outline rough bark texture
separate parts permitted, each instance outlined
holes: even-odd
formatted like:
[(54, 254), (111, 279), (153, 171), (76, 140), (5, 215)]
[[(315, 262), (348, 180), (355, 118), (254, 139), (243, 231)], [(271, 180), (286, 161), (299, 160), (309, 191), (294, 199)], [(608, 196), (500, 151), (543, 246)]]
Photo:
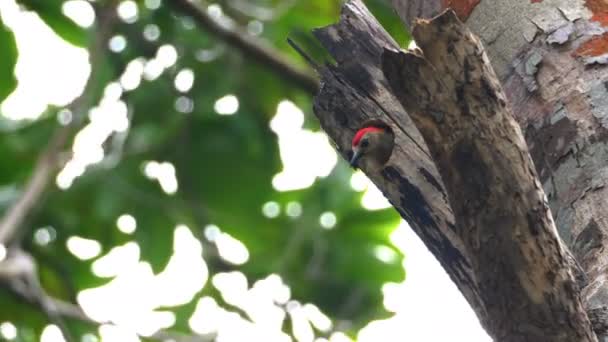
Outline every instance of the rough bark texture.
[(413, 35), (423, 54), (387, 50), (383, 57), (383, 70), (395, 94), (408, 112), (425, 139), (445, 184), (450, 204), (455, 214), (457, 233), (462, 240), (479, 283), (481, 301), (486, 315), (481, 320), (491, 336), (500, 341), (594, 341), (595, 337), (580, 300), (579, 290), (569, 269), (543, 190), (536, 173), (521, 131), (512, 116), (504, 94), (480, 42), (458, 19), (454, 11), (448, 11), (429, 22), (423, 21), (414, 27)]
[(339, 23), (313, 32), (338, 62), (336, 66), (329, 65), (319, 71), (322, 77), (321, 90), (315, 98), (314, 110), (323, 128), (335, 143), (338, 150), (346, 159), (349, 155), (352, 137), (361, 124), (371, 119), (380, 119), (390, 126), (395, 135), (395, 147), (392, 155), (383, 171), (364, 170), (434, 254), (471, 305), (481, 307), (477, 282), (469, 261), (471, 256), (463, 254), (463, 243), (455, 232), (454, 220), (443, 185), (422, 138), (398, 100), (394, 97), (383, 75), (380, 65), (382, 51), (386, 47), (397, 49), (398, 45), (382, 28), (360, 0), (345, 3)]
[[(523, 130), (536, 167), (544, 187), (560, 235), (583, 268), (587, 278), (587, 285), (582, 289), (583, 301), (589, 311), (601, 312), (602, 308), (608, 307), (608, 210), (608, 169), (607, 127), (608, 121), (608, 93), (606, 83), (608, 79), (608, 4), (601, 0), (555, 0), (507, 1), (485, 0), (472, 5), (466, 22), (468, 27), (482, 38), (491, 61), (501, 80), (515, 116)], [(410, 16), (431, 17), (447, 5), (443, 0), (392, 0), (402, 18)], [(599, 336), (607, 341), (605, 324), (595, 315), (590, 315)], [(415, 13), (407, 12), (408, 8), (415, 9)], [(465, 1), (455, 1), (462, 5)]]
[[(516, 119), (523, 131), (536, 169), (549, 200), (549, 205), (560, 235), (572, 252), (584, 270), (587, 282), (583, 281), (582, 298), (598, 336), (604, 338), (608, 290), (606, 286), (608, 263), (608, 213), (605, 208), (608, 201), (607, 139), (608, 115), (608, 70), (604, 65), (608, 60), (608, 7), (603, 0), (521, 0), (515, 1), (479, 0), (392, 0), (396, 10), (408, 25), (414, 17), (432, 17), (447, 7), (452, 7), (474, 33), (480, 36), (503, 87)], [(435, 255), (483, 321), (489, 316), (483, 299), (486, 288), (480, 288), (480, 279), (466, 242), (459, 235), (443, 184), (419, 133), (391, 93), (380, 68), (380, 56), (383, 48), (397, 50), (397, 45), (372, 17), (359, 0), (346, 2), (340, 23), (317, 31), (317, 35), (339, 64), (320, 69), (324, 83), (315, 103), (315, 112), (343, 155), (347, 156), (351, 136), (362, 122), (371, 118), (381, 119), (391, 125), (396, 135), (396, 149), (383, 172), (368, 174)]]

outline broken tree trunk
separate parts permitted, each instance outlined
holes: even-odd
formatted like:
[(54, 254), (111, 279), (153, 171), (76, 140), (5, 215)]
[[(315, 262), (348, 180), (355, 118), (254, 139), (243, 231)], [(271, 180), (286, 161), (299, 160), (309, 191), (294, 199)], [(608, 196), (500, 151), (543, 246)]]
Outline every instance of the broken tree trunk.
[(392, 94), (380, 68), (381, 53), (386, 46), (398, 49), (398, 45), (382, 28), (360, 0), (345, 2), (339, 23), (314, 31), (315, 35), (337, 61), (337, 66), (329, 65), (318, 70), (322, 77), (322, 86), (314, 101), (314, 110), (324, 130), (335, 143), (338, 150), (344, 158), (348, 158), (352, 137), (361, 124), (371, 119), (381, 119), (392, 128), (395, 135), (395, 146), (391, 157), (382, 173), (372, 170), (364, 170), (369, 178), (373, 181), (410, 225), (436, 257), (472, 306), (479, 307), (478, 291), (468, 255), (463, 254), (462, 243), (454, 231), (454, 218), (442, 183), (424, 142), (400, 103)]
[[(339, 151), (347, 157), (353, 132), (367, 119), (379, 119), (390, 125), (395, 133), (396, 148), (383, 171), (364, 170), (412, 227), (446, 270), (494, 338), (506, 341), (578, 341), (595, 340), (578, 299), (579, 293), (575, 288), (559, 289), (560, 285), (572, 285), (558, 239), (550, 237), (550, 213), (537, 204), (537, 216), (546, 213), (546, 219), (535, 223), (542, 226), (544, 246), (530, 246), (539, 239), (526, 240), (529, 235), (498, 235), (503, 239), (520, 238), (512, 244), (513, 250), (502, 244), (492, 260), (482, 260), (486, 265), (480, 266), (474, 236), (467, 235), (478, 230), (461, 227), (462, 218), (455, 220), (448, 199), (456, 195), (466, 199), (467, 193), (454, 194), (454, 184), (447, 184), (447, 193), (422, 137), (390, 89), (380, 66), (382, 49), (399, 50), (398, 46), (375, 20), (360, 0), (353, 0), (346, 3), (339, 23), (316, 31), (316, 35), (337, 61), (337, 65), (320, 68), (324, 85), (315, 100), (315, 111), (328, 135), (335, 141)], [(605, 316), (604, 299), (605, 258), (604, 213), (599, 210), (606, 200), (602, 199), (604, 171), (606, 159), (596, 160), (602, 135), (592, 101), (599, 106), (601, 98), (593, 97), (589, 89), (577, 89), (576, 77), (588, 72), (583, 63), (592, 61), (572, 53), (562, 51), (550, 59), (549, 68), (542, 73), (546, 51), (560, 50), (559, 45), (574, 37), (575, 46), (584, 45), (590, 15), (584, 18), (576, 8), (583, 1), (526, 1), (508, 2), (490, 1), (394, 0), (395, 7), (407, 24), (415, 16), (431, 16), (450, 4), (461, 18), (479, 19), (473, 27), (482, 33), (482, 38), (489, 43), (489, 55), (506, 87), (506, 97), (513, 102), (515, 117), (526, 132), (534, 163), (549, 196), (551, 209), (556, 217), (559, 232), (582, 264), (591, 282), (583, 291), (583, 302), (599, 334)], [(555, 265), (553, 282), (541, 268), (521, 268), (532, 277), (514, 287), (494, 281), (488, 284), (501, 287), (501, 292), (487, 285), (488, 277), (519, 277), (512, 266), (533, 260), (545, 268)], [(528, 304), (508, 317), (494, 301), (524, 301), (529, 293), (545, 293), (561, 300), (536, 306), (538, 296), (528, 297)], [(574, 24), (573, 28), (562, 20), (550, 24), (557, 10)], [(524, 6), (540, 6), (529, 12), (535, 16), (520, 18)], [(451, 60), (436, 58), (444, 68)], [(555, 169), (556, 163), (566, 163), (569, 168)], [(533, 35), (529, 31), (531, 18), (535, 18)], [(521, 297), (505, 295), (510, 290), (516, 291)], [(501, 275), (496, 272), (506, 269), (513, 273)], [(462, 216), (462, 208), (457, 208), (456, 217)], [(550, 311), (563, 304), (565, 310)], [(570, 113), (582, 109), (581, 116)], [(559, 93), (568, 93), (569, 97), (561, 98)], [(522, 192), (527, 203), (534, 203)], [(521, 44), (522, 53), (513, 47)], [(591, 100), (582, 108), (585, 97)], [(471, 216), (468, 222), (480, 223)], [(491, 263), (497, 263), (493, 275)], [(484, 13), (476, 14), (479, 8), (484, 8)], [(584, 164), (570, 162), (584, 159)], [(479, 174), (475, 182), (485, 179)], [(576, 171), (568, 177), (567, 170)], [(510, 6), (515, 9), (500, 12)], [(608, 114), (608, 102), (603, 108)], [(488, 191), (494, 188), (484, 183)], [(512, 303), (502, 303), (503, 309)], [(528, 254), (530, 247), (536, 253)], [(536, 49), (530, 52), (528, 45)]]
[(561, 238), (572, 251), (585, 273), (587, 280), (581, 292), (584, 304), (599, 336), (608, 340), (606, 320), (608, 313), (608, 189), (605, 185), (608, 181), (608, 133), (608, 89), (607, 85), (608, 73), (608, 5), (605, 0), (532, 0), (528, 1), (454, 0), (393, 0), (393, 5), (404, 21), (410, 26), (414, 17), (430, 18), (447, 7), (452, 7), (472, 31), (480, 36), (503, 85), (516, 119), (524, 132), (534, 162), (547, 196)]
[(444, 182), (456, 222), (456, 232), (463, 242), (476, 277), (482, 309), (482, 324), (497, 341), (594, 341), (595, 337), (581, 302), (579, 290), (569, 267), (541, 186), (522, 134), (511, 114), (504, 94), (480, 42), (458, 19), (453, 11), (448, 11), (429, 22), (422, 21), (414, 27), (413, 35), (422, 53), (385, 50), (383, 57), (383, 70), (394, 93), (408, 112), (427, 143)]

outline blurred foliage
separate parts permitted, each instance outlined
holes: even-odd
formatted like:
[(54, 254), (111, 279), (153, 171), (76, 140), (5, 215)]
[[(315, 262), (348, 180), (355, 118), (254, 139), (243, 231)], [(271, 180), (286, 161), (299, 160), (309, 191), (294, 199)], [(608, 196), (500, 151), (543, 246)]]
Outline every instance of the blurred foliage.
[(63, 0), (19, 0), (19, 3), (23, 5), (28, 9), (37, 13), (40, 17), (58, 36), (70, 43), (79, 46), (87, 46), (87, 34), (85, 30), (80, 27), (65, 15), (62, 10)]
[(14, 73), (14, 69), (17, 59), (17, 52), (15, 40), (13, 33), (6, 27), (0, 17), (0, 61), (3, 61), (0, 65), (0, 100), (5, 98), (16, 88), (16, 79)]
[[(94, 260), (80, 261), (66, 249), (66, 240), (73, 235), (100, 241), (104, 253), (129, 241), (136, 241), (141, 249), (141, 258), (150, 263), (156, 273), (163, 269), (172, 253), (173, 230), (177, 224), (185, 224), (203, 241), (206, 225), (214, 224), (245, 244), (250, 254), (250, 260), (242, 266), (231, 265), (214, 253), (204, 253), (211, 275), (228, 270), (241, 270), (251, 282), (277, 272), (291, 288), (293, 299), (316, 304), (335, 321), (347, 321), (352, 333), (370, 320), (388, 315), (383, 311), (381, 286), (385, 283), (403, 281), (402, 254), (390, 243), (389, 236), (399, 221), (393, 210), (367, 211), (361, 207), (361, 194), (350, 188), (351, 169), (341, 160), (331, 174), (305, 189), (280, 193), (272, 187), (272, 179), (282, 168), (277, 137), (268, 126), (279, 102), (288, 98), (306, 112), (305, 127), (318, 130), (318, 125), (311, 111), (311, 96), (283, 80), (266, 67), (250, 62), (248, 57), (198, 28), (191, 19), (175, 14), (164, 2), (159, 9), (150, 10), (140, 0), (138, 19), (132, 23), (118, 22), (112, 34), (126, 37), (127, 47), (119, 53), (105, 50), (100, 84), (92, 86), (98, 99), (108, 80), (117, 79), (134, 58), (152, 58), (160, 45), (169, 44), (175, 46), (179, 57), (177, 63), (156, 80), (143, 82), (139, 87), (122, 95), (131, 117), (128, 134), (113, 134), (105, 144), (105, 160), (91, 167), (66, 192), (53, 187), (27, 222), (23, 246), (36, 258), (43, 287), (53, 296), (72, 302), (78, 291), (104, 284), (109, 280), (94, 275), (90, 269)], [(309, 34), (310, 29), (334, 23), (339, 15), (340, 1), (314, 0), (219, 0), (225, 13), (242, 26), (263, 25), (261, 36), (300, 67), (305, 64), (285, 42), (290, 35), (309, 49), (322, 53)], [(35, 122), (16, 123), (1, 119), (0, 150), (6, 162), (0, 165), (0, 209), (4, 210), (14, 200), (30, 174), (37, 156), (57, 127), (56, 109), (50, 109)], [(19, 0), (24, 7), (35, 12), (60, 37), (73, 44), (90, 48), (92, 31), (80, 28), (62, 13), (63, 0)], [(11, 320), (31, 335), (47, 323), (43, 315), (7, 293), (0, 296), (0, 321)], [(16, 87), (13, 71), (17, 56), (13, 34), (0, 23), (0, 102)], [(165, 194), (157, 183), (145, 177), (142, 171), (146, 161), (170, 161), (176, 168), (179, 190), (173, 195)], [(369, 0), (368, 5), (400, 43), (406, 44), (408, 38), (386, 1)], [(216, 115), (214, 102), (227, 94), (235, 94), (241, 105), (237, 114), (229, 116)], [(185, 67), (194, 70), (194, 87), (183, 95), (173, 88), (174, 76)], [(116, 229), (116, 218), (128, 212), (138, 220), (135, 235), (127, 235)], [(189, 334), (187, 320), (198, 297), (189, 304), (174, 309), (178, 318), (174, 328)], [(34, 244), (34, 233), (41, 227), (53, 227), (56, 235), (50, 244)], [(338, 220), (335, 229), (327, 230), (320, 226), (319, 217), (323, 212), (333, 212)], [(263, 216), (262, 206), (271, 200), (284, 209), (277, 218)], [(176, 111), (176, 100), (181, 96), (193, 101), (193, 112), (186, 114)], [(379, 260), (374, 253), (379, 248), (391, 248), (398, 257), (388, 262)], [(288, 204), (298, 202), (303, 209), (301, 217), (288, 217), (284, 210)], [(144, 39), (143, 30), (155, 24), (161, 33), (158, 40)], [(222, 304), (221, 297), (208, 284), (201, 294), (212, 295)], [(207, 240), (204, 249), (215, 248)]]

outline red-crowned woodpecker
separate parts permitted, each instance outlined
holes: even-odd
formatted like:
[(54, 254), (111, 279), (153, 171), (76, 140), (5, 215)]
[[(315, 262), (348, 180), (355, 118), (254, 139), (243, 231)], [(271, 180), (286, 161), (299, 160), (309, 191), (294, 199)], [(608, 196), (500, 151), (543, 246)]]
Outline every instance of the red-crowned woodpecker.
[(352, 155), (350, 161), (351, 166), (355, 168), (362, 166), (367, 170), (378, 170), (387, 162), (391, 155), (394, 144), (394, 136), (392, 131), (388, 125), (378, 121), (371, 121), (364, 124), (356, 133), (352, 140)]

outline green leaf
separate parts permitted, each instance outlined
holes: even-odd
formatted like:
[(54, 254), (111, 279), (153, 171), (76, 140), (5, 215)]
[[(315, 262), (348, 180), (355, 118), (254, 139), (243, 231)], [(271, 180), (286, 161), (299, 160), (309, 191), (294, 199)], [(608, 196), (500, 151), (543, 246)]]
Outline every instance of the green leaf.
[[(0, 163), (0, 184), (4, 184), (19, 183), (25, 181), (29, 176), (42, 147), (48, 142), (53, 132), (57, 126), (57, 122), (55, 118), (50, 116), (44, 116), (36, 121), (18, 125), (11, 130), (3, 131), (0, 128), (0, 155), (5, 156), (12, 163)], [(0, 118), (0, 127), (4, 126), (8, 127), (11, 122), (6, 119)]]
[(18, 2), (25, 6), (30, 10), (36, 12), (45, 23), (58, 35), (64, 40), (74, 45), (83, 47), (88, 45), (88, 33), (86, 30), (79, 26), (68, 17), (63, 14), (62, 9), (63, 1), (55, 0), (18, 0)]
[(0, 103), (16, 88), (17, 82), (14, 72), (18, 54), (14, 35), (4, 24), (0, 17), (0, 61), (2, 61), (0, 64)]
[(371, 0), (366, 2), (369, 9), (381, 24), (386, 31), (390, 34), (401, 47), (407, 48), (412, 38), (395, 11), (390, 4), (382, 0)]
[(0, 322), (10, 322), (16, 326), (18, 330), (18, 341), (37, 341), (32, 337), (41, 333), (48, 321), (48, 320), (39, 308), (24, 302), (12, 292), (3, 289), (0, 293), (0, 306), (4, 309), (0, 311)]

